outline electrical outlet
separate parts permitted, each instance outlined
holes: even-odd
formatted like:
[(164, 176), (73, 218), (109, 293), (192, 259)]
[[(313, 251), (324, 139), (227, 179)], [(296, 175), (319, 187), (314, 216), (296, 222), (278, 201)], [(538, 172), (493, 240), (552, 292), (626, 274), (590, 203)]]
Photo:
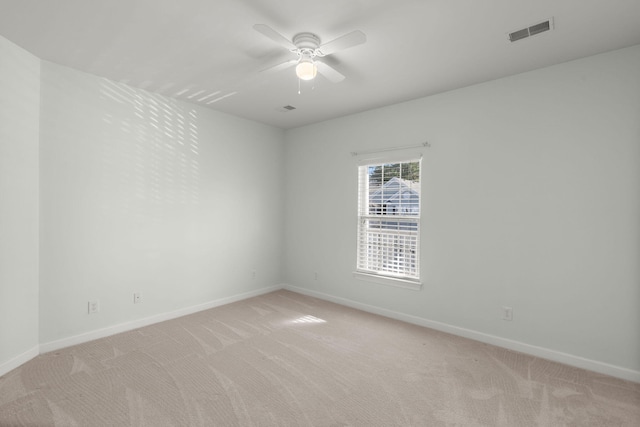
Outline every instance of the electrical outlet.
[(256, 277), (256, 272), (254, 269), (252, 272), (252, 279), (255, 279)]
[(317, 282), (318, 278), (318, 272), (314, 272), (314, 280), (316, 280)]
[(142, 297), (141, 293), (134, 293), (133, 298), (134, 305), (142, 302)]
[(509, 321), (513, 321), (513, 309), (510, 307), (502, 307), (502, 311), (503, 315), (502, 316), (502, 320)]
[(94, 314), (99, 312), (100, 310), (100, 304), (99, 300), (90, 300), (88, 303), (88, 314)]

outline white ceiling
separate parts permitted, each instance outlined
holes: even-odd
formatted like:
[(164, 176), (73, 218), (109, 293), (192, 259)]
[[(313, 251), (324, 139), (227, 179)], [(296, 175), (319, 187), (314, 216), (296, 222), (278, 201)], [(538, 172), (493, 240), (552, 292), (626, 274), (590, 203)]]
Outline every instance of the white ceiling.
[[(234, 92), (207, 107), (283, 128), (291, 128), (470, 85), (640, 43), (640, 0), (239, 0), (0, 0), (0, 34), (43, 59), (168, 96), (202, 104)], [(257, 23), (267, 24), (289, 39), (299, 32), (314, 32), (324, 43), (356, 29), (366, 33), (367, 43), (327, 56), (325, 61), (348, 77), (342, 83), (331, 83), (321, 75), (311, 82), (303, 82), (298, 95), (298, 81), (293, 68), (273, 73), (259, 72), (266, 67), (296, 57), (252, 28)], [(515, 43), (508, 42), (507, 33), (536, 24), (553, 16), (556, 29)], [(294, 105), (296, 110), (283, 113), (284, 105)]]

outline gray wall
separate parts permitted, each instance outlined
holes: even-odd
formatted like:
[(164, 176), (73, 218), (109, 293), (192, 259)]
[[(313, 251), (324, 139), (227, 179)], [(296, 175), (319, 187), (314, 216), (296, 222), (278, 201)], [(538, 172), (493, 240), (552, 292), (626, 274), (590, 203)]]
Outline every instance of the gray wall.
[[(616, 366), (640, 379), (640, 247), (640, 45), (515, 76), (289, 131), (286, 135), (287, 194), (285, 260), (285, 281), (309, 293), (428, 323), (478, 339), (536, 352), (575, 363), (584, 358), (600, 364)], [(419, 144), (428, 140), (433, 146), (424, 150), (422, 190), (423, 213), (421, 230), (423, 290), (414, 291), (356, 280), (351, 273), (355, 270), (357, 161), (349, 152)], [(501, 321), (501, 306), (513, 307), (514, 321)]]
[(40, 60), (0, 37), (0, 367), (6, 362), (9, 369), (37, 353), (38, 341), (38, 259), (39, 253), (38, 158), (38, 138), (40, 79)]
[[(609, 366), (631, 378), (640, 378), (640, 164), (640, 46), (613, 52), (285, 132), (281, 130), (170, 99), (42, 61), (0, 38), (0, 371), (4, 372), (44, 349), (127, 324), (269, 288), (285, 281), (297, 290), (413, 320), (489, 342), (566, 359), (569, 363), (591, 362), (587, 367)], [(422, 250), (423, 289), (417, 292), (354, 279), (357, 160), (349, 152), (417, 144), (427, 140), (433, 145), (424, 151)], [(101, 313), (87, 315), (87, 300), (100, 299)], [(514, 322), (501, 321), (501, 306), (514, 307)], [(133, 292), (142, 292), (143, 304), (132, 304)]]
[[(42, 351), (135, 326), (144, 321), (266, 290), (280, 284), (282, 263), (284, 186), (284, 134), (282, 130), (159, 96), (37, 59), (0, 37), (0, 179), (0, 375)], [(100, 313), (87, 314), (88, 300), (100, 300)], [(143, 304), (133, 304), (133, 292), (143, 293)]]
[[(283, 189), (283, 134), (281, 130), (152, 94), (44, 61), (42, 67), (41, 152), (41, 211), (42, 215), (40, 341), (45, 344), (102, 328), (279, 284), (281, 276)], [(87, 300), (100, 299), (101, 312), (87, 316)], [(133, 292), (142, 293), (143, 304), (133, 304)]]

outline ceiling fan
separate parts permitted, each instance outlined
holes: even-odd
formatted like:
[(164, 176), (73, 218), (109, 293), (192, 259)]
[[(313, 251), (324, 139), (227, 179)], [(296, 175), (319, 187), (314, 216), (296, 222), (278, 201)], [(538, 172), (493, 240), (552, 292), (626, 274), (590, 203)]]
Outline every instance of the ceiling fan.
[(265, 24), (257, 24), (252, 27), (271, 40), (297, 55), (297, 58), (268, 68), (262, 71), (278, 71), (296, 65), (296, 75), (302, 80), (311, 80), (316, 77), (318, 71), (329, 80), (335, 83), (345, 80), (345, 76), (324, 62), (318, 59), (334, 53), (366, 42), (366, 37), (364, 33), (358, 30), (353, 31), (324, 44), (317, 35), (309, 32), (304, 32), (297, 34), (289, 40)]

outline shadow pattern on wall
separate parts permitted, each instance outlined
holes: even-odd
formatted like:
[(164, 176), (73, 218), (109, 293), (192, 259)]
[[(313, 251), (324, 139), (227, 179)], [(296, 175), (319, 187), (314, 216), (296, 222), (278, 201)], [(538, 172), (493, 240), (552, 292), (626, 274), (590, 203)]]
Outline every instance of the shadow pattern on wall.
[(182, 211), (196, 206), (200, 203), (199, 160), (200, 151), (197, 126), (198, 112), (175, 100), (139, 90), (101, 78), (100, 96), (105, 108), (102, 120), (106, 126), (100, 126), (106, 134), (99, 138), (105, 142), (101, 148), (101, 170), (102, 191), (110, 196), (101, 206), (108, 216), (133, 216), (137, 221), (152, 220), (161, 222), (177, 210)]

